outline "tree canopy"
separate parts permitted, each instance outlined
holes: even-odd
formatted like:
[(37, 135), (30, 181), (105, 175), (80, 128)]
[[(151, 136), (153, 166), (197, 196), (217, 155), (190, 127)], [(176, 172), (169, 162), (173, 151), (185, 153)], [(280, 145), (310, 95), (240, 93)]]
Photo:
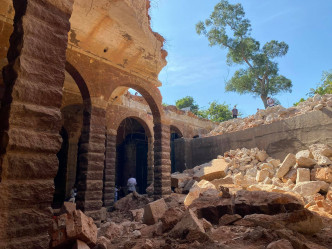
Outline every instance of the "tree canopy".
[(232, 118), (232, 112), (230, 109), (229, 105), (225, 104), (226, 103), (220, 104), (216, 101), (212, 101), (214, 102), (208, 103), (210, 104), (209, 108), (205, 110), (201, 110), (198, 112), (200, 117), (202, 117), (210, 120), (216, 122), (222, 122), (228, 120)]
[(210, 17), (203, 22), (201, 21), (196, 24), (196, 30), (199, 35), (203, 35), (208, 38), (210, 46), (219, 46), (228, 50), (227, 57), (227, 61), (228, 65), (237, 64), (241, 65), (245, 64), (247, 68), (243, 68), (236, 71), (231, 79), (226, 84), (226, 91), (238, 92), (240, 94), (252, 94), (255, 96), (260, 96), (263, 102), (265, 107), (267, 107), (266, 99), (268, 95), (274, 95), (285, 90), (291, 92), (292, 82), (284, 76), (279, 74), (278, 64), (273, 59), (286, 55), (289, 47), (285, 42), (279, 42), (275, 40), (268, 42), (262, 47), (259, 42), (250, 36), (251, 29), (251, 25), (249, 20), (245, 18), (245, 13), (241, 4), (232, 5), (225, 0), (221, 0), (215, 7)]
[(176, 107), (179, 109), (181, 109), (189, 107), (191, 112), (194, 112), (192, 113), (197, 114), (199, 108), (198, 106), (195, 102), (193, 98), (194, 97), (188, 96), (185, 97), (180, 99), (176, 101)]

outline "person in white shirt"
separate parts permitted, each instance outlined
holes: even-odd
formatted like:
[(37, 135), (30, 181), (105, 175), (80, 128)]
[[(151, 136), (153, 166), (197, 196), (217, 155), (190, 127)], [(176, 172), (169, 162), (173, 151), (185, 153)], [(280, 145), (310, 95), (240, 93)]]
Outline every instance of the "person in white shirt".
[(273, 99), (269, 97), (267, 97), (267, 104), (269, 107), (273, 107), (275, 104)]
[(135, 192), (136, 191), (136, 187), (135, 187), (137, 184), (136, 180), (133, 176), (132, 178), (132, 175), (129, 175), (129, 178), (127, 182), (128, 192), (129, 193)]

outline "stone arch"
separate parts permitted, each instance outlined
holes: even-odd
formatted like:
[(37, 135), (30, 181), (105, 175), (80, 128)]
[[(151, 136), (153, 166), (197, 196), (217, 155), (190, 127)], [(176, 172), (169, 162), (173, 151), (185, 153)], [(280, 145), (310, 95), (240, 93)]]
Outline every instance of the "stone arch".
[(172, 131), (174, 131), (174, 133), (176, 133), (180, 136), (178, 137), (183, 137), (183, 133), (181, 132), (179, 128), (173, 125), (171, 125), (170, 128), (170, 132), (173, 133)]
[[(118, 97), (113, 94), (118, 87), (125, 87), (134, 89), (142, 95), (150, 108), (153, 116), (154, 132), (153, 156), (154, 158), (153, 176), (154, 182), (154, 195), (156, 199), (163, 195), (171, 193), (170, 175), (171, 171), (170, 154), (170, 128), (165, 118), (161, 102), (162, 102), (162, 98), (159, 89), (147, 82), (138, 80), (132, 82), (124, 83), (120, 85), (116, 85), (111, 87), (109, 96), (110, 102)], [(105, 171), (115, 174), (115, 160), (116, 152), (115, 148), (116, 140), (116, 131), (108, 128), (107, 141), (106, 160)], [(114, 186), (111, 182), (115, 180), (114, 177), (109, 177), (110, 182), (108, 185), (113, 193)], [(113, 194), (109, 195), (108, 199), (112, 198)]]

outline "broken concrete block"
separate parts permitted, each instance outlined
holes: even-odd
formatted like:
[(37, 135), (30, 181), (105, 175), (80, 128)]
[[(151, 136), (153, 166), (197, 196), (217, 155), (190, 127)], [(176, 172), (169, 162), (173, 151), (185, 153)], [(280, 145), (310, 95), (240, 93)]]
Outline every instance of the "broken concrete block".
[(143, 223), (150, 225), (154, 224), (163, 216), (167, 209), (167, 206), (163, 198), (156, 201), (150, 203), (145, 206), (144, 208)]
[(200, 180), (204, 180), (213, 181), (211, 180), (222, 178), (226, 176), (226, 174), (228, 167), (229, 163), (227, 162), (223, 159), (215, 159), (213, 160), (205, 166), (200, 168), (194, 175), (193, 178), (198, 181)]
[(298, 166), (303, 167), (310, 167), (316, 164), (316, 160), (315, 162), (312, 152), (308, 150), (301, 150), (303, 151), (299, 151), (296, 155), (296, 161), (298, 165)]
[(327, 167), (323, 167), (325, 168), (317, 168), (315, 174), (315, 179), (319, 181), (324, 181), (328, 183), (332, 183), (332, 172), (331, 168)]
[(295, 155), (290, 153), (290, 155), (289, 153), (281, 164), (276, 173), (276, 176), (279, 178), (281, 178), (286, 175), (290, 168), (296, 164), (296, 159)]
[(310, 169), (304, 168), (298, 168), (297, 170), (297, 174), (296, 183), (305, 182), (310, 181)]
[(219, 225), (226, 226), (224, 225), (229, 225), (243, 218), (240, 215), (236, 214), (226, 214), (222, 216), (219, 220)]

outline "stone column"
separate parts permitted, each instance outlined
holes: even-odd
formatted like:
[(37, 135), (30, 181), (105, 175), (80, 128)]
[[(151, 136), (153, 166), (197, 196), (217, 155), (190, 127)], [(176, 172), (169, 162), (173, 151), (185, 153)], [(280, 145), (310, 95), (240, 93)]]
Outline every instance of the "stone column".
[(69, 196), (71, 192), (71, 190), (76, 181), (77, 162), (78, 144), (79, 138), (75, 136), (71, 136), (73, 135), (70, 133), (69, 134), (68, 152), (67, 163), (67, 170), (66, 189), (66, 196)]
[(170, 149), (170, 126), (165, 124), (155, 124), (154, 129), (154, 134), (155, 138), (154, 145), (154, 191), (155, 199), (162, 197), (163, 195), (167, 195), (171, 193), (171, 172)]
[(148, 161), (147, 159), (148, 164), (148, 168), (147, 183), (148, 187), (153, 181), (154, 173), (154, 146), (153, 148), (154, 138), (152, 137), (148, 137)]
[(114, 202), (114, 191), (115, 185), (116, 163), (116, 131), (112, 130), (113, 131), (108, 131), (107, 135), (106, 144), (106, 156), (104, 174), (104, 191), (103, 195), (104, 205), (106, 207), (110, 207)]
[(0, 248), (9, 248), (13, 249), (48, 248), (49, 241), (48, 230), (52, 221), (52, 215), (50, 208), (53, 197), (54, 187), (53, 181), (58, 168), (58, 161), (56, 155), (61, 145), (61, 138), (59, 134), (61, 126), (61, 116), (60, 109), (62, 98), (62, 88), (65, 76), (65, 68), (67, 41), (67, 35), (70, 28), (69, 19), (71, 15), (73, 0), (53, 1), (49, 0), (34, 0), (24, 1), (14, 0), (15, 15), (14, 22), (14, 30), (10, 40), (10, 47), (8, 53), (9, 64), (3, 71), (6, 89), (0, 114), (0, 176)]
[(78, 181), (77, 207), (84, 211), (89, 216), (93, 218), (98, 225), (100, 221), (100, 210), (102, 206), (103, 177), (105, 154), (105, 137), (106, 111), (102, 108), (93, 106), (88, 110), (84, 111), (82, 134), (80, 140), (79, 146), (78, 169), (78, 173), (77, 177)]

